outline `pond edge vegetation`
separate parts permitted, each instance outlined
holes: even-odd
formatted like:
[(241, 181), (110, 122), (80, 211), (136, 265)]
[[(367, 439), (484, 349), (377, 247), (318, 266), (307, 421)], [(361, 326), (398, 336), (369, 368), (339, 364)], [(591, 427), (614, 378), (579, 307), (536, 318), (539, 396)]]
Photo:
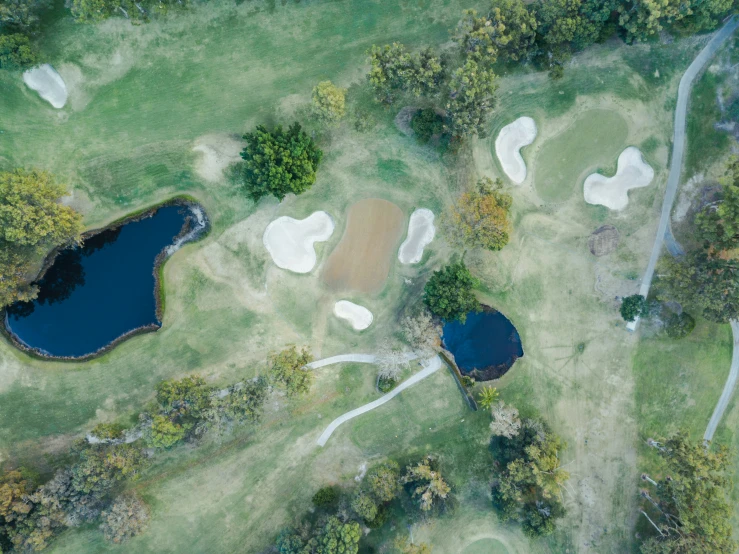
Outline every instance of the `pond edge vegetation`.
[[(152, 270), (154, 276), (155, 314), (158, 324), (150, 324), (132, 329), (96, 351), (82, 356), (54, 356), (24, 343), (8, 326), (7, 307), (0, 310), (1, 325), (0, 332), (14, 347), (35, 359), (68, 362), (81, 362), (95, 359), (105, 354), (123, 342), (135, 336), (156, 331), (161, 328), (164, 314), (165, 298), (163, 275), (164, 264), (171, 255), (167, 253), (169, 245), (164, 247), (155, 259)], [(211, 229), (210, 220), (202, 204), (193, 196), (180, 194), (148, 207), (137, 210), (117, 219), (102, 227), (89, 230), (82, 233), (83, 241), (91, 237), (153, 216), (159, 209), (170, 206), (178, 206), (200, 210), (203, 215), (203, 227), (181, 244), (187, 244), (200, 241), (208, 235)], [(46, 257), (37, 276), (33, 279), (33, 283), (40, 280), (54, 263), (58, 255), (71, 245), (66, 244), (54, 248)], [(193, 215), (187, 215), (180, 231), (172, 240), (173, 245), (188, 235), (193, 229), (192, 221)]]

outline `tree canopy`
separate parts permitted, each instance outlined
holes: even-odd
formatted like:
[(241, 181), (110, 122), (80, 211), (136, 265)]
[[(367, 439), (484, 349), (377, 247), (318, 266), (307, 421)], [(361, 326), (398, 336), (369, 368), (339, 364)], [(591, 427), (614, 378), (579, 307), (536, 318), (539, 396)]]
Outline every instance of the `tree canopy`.
[(444, 70), (441, 59), (433, 53), (432, 49), (426, 49), (416, 54), (409, 53), (403, 44), (395, 42), (382, 47), (374, 46), (368, 51), (370, 66), (368, 80), (375, 91), (376, 99), (380, 102), (392, 104), (399, 92), (409, 92), (416, 96), (425, 95), (433, 95), (438, 91), (443, 79)]
[(409, 465), (401, 479), (401, 482), (409, 486), (413, 498), (417, 501), (419, 506), (422, 511), (427, 512), (431, 510), (434, 506), (445, 501), (451, 493), (451, 488), (442, 476), (437, 459), (431, 456), (427, 456), (414, 465)]
[(435, 271), (424, 287), (423, 301), (433, 314), (447, 320), (457, 319), (464, 324), (468, 312), (481, 310), (480, 304), (474, 294), (473, 288), (478, 285), (478, 281), (470, 272), (464, 263), (460, 261), (446, 266), (440, 270)]
[(636, 294), (623, 298), (620, 309), (620, 313), (623, 319), (628, 322), (632, 322), (638, 317), (642, 315), (646, 306), (646, 300), (642, 295)]
[(317, 168), (324, 154), (310, 138), (296, 121), (285, 131), (280, 125), (270, 132), (264, 125), (257, 126), (254, 132), (244, 135), (247, 145), (241, 153), (243, 160), (243, 186), (246, 193), (255, 202), (267, 195), (272, 195), (281, 201), (290, 193), (298, 195), (309, 189), (315, 183)]
[(500, 469), (496, 472), (493, 488), (493, 505), (499, 509), (504, 519), (513, 519), (520, 522), (525, 533), (530, 536), (542, 536), (551, 534), (555, 530), (556, 520), (564, 515), (561, 488), (570, 475), (561, 468), (559, 453), (566, 447), (565, 443), (540, 420), (528, 419), (523, 421), (517, 433), (500, 434), (493, 437), (493, 447)]
[(648, 518), (655, 533), (641, 544), (642, 554), (692, 553), (725, 554), (736, 552), (737, 544), (732, 537), (732, 527), (733, 509), (726, 496), (733, 486), (729, 474), (734, 464), (726, 447), (713, 448), (707, 447), (700, 441), (692, 441), (685, 432), (679, 432), (665, 440), (650, 440), (663, 463), (662, 472), (664, 476), (656, 481), (645, 475), (644, 482), (655, 486), (641, 490), (641, 495), (644, 500), (643, 515)]
[(272, 354), (269, 357), (270, 372), (273, 380), (277, 385), (284, 388), (288, 396), (292, 396), (307, 393), (310, 389), (314, 376), (312, 371), (306, 367), (314, 358), (308, 349), (304, 348), (299, 352), (294, 344), (278, 353)]
[(82, 226), (82, 217), (71, 208), (60, 203), (60, 198), (67, 193), (65, 187), (56, 184), (48, 172), (18, 170), (0, 173), (0, 308), (19, 300), (29, 300), (37, 297), (37, 288), (28, 282), (33, 278), (32, 272), (40, 257), (55, 247), (80, 241)]
[(345, 99), (346, 89), (338, 87), (330, 81), (322, 81), (317, 84), (312, 93), (312, 103), (313, 113), (319, 120), (330, 123), (338, 121), (344, 117), (346, 112), (346, 103)]
[(462, 247), (480, 247), (495, 251), (502, 249), (509, 241), (512, 226), (509, 217), (512, 201), (512, 195), (502, 191), (502, 181), (483, 178), (478, 183), (476, 188), (471, 191), (462, 193), (457, 201), (442, 218), (442, 223), (447, 237), (452, 243)]
[(726, 176), (722, 182), (722, 196), (720, 200), (703, 208), (696, 216), (695, 223), (698, 233), (698, 238), (704, 242), (704, 248), (714, 251), (730, 250), (739, 247), (739, 157), (733, 157), (728, 166)]

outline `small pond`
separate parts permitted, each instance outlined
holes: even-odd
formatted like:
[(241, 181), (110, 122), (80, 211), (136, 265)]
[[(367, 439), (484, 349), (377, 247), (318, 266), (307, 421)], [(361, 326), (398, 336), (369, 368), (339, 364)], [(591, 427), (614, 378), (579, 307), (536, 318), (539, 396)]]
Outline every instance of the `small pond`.
[(81, 358), (95, 353), (135, 330), (156, 329), (161, 325), (157, 311), (157, 263), (173, 252), (182, 244), (198, 235), (206, 226), (204, 213), (198, 206), (170, 205), (158, 209), (148, 216), (86, 236), (82, 246), (62, 250), (37, 284), (39, 288), (38, 298), (31, 302), (20, 302), (7, 307), (5, 326), (17, 343), (44, 356), (68, 358)]
[(516, 360), (524, 355), (518, 331), (502, 313), (485, 306), (482, 311), (469, 313), (464, 324), (457, 321), (445, 322), (443, 329), (443, 346), (454, 355), (456, 363), (462, 374), (472, 376), (478, 381), (485, 381), (498, 378), (507, 372)]

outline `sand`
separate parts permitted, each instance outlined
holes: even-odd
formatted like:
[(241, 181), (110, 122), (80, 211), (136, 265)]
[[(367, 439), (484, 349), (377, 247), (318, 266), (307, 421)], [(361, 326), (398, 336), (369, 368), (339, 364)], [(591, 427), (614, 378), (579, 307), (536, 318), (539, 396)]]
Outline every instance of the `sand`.
[(527, 173), (526, 165), (519, 151), (524, 147), (530, 145), (535, 140), (537, 133), (536, 125), (533, 119), (529, 117), (521, 117), (502, 128), (495, 142), (495, 151), (503, 170), (511, 181), (516, 184), (520, 184), (525, 180)]
[(338, 317), (347, 320), (355, 330), (363, 330), (369, 327), (373, 321), (373, 315), (367, 308), (349, 301), (342, 300), (335, 303), (334, 310), (334, 314)]
[(241, 160), (240, 153), (243, 148), (243, 142), (234, 136), (213, 134), (211, 135), (205, 135), (197, 139), (192, 150), (202, 154), (198, 159), (195, 166), (195, 170), (200, 177), (210, 182), (216, 182), (223, 179), (223, 171), (230, 165)]
[(51, 65), (47, 64), (42, 65), (23, 72), (23, 79), (26, 85), (38, 93), (41, 98), (47, 101), (55, 108), (59, 109), (63, 108), (67, 101), (68, 95), (67, 88), (63, 79)]
[(425, 208), (421, 208), (414, 211), (410, 217), (407, 238), (402, 244), (398, 252), (398, 258), (401, 263), (406, 264), (415, 264), (421, 261), (425, 247), (433, 241), (436, 230), (434, 226), (434, 215), (432, 211)]
[(354, 204), (348, 209), (347, 225), (341, 240), (329, 257), (322, 275), (323, 280), (332, 290), (371, 293), (378, 292), (386, 281), (395, 252), (403, 230), (404, 216), (399, 207), (389, 201), (378, 199), (365, 199)]
[(317, 211), (301, 221), (285, 216), (280, 217), (270, 223), (264, 231), (263, 242), (274, 262), (278, 267), (298, 273), (309, 273), (314, 267), (317, 260), (315, 251), (313, 246), (315, 242), (326, 241), (333, 234), (334, 224), (332, 219), (325, 211)]
[(612, 210), (622, 210), (628, 206), (628, 193), (630, 189), (646, 187), (651, 183), (654, 177), (654, 169), (645, 162), (639, 149), (635, 147), (628, 147), (619, 155), (616, 174), (612, 177), (606, 177), (597, 173), (589, 175), (584, 182), (584, 198), (587, 203), (597, 205), (602, 205)]

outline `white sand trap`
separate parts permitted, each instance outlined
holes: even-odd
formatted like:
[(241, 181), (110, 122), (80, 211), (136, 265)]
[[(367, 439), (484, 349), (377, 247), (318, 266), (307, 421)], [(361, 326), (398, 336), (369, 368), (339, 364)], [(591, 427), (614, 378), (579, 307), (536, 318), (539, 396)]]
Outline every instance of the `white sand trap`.
[(64, 81), (57, 71), (49, 64), (42, 65), (31, 69), (23, 73), (23, 79), (26, 85), (38, 93), (41, 98), (47, 101), (55, 108), (59, 109), (63, 107), (66, 103), (68, 96), (67, 88)]
[(628, 147), (619, 155), (616, 174), (612, 177), (606, 177), (597, 173), (589, 174), (584, 183), (584, 200), (590, 204), (603, 205), (612, 210), (622, 210), (628, 206), (628, 191), (631, 189), (645, 187), (650, 184), (654, 176), (654, 169), (645, 162), (639, 149), (635, 147)]
[(373, 315), (367, 308), (349, 301), (342, 300), (335, 303), (334, 310), (334, 314), (338, 317), (347, 320), (355, 330), (363, 330), (369, 327), (373, 321)]
[(408, 227), (408, 234), (406, 239), (401, 245), (398, 254), (398, 258), (402, 264), (414, 264), (421, 261), (425, 247), (433, 241), (436, 230), (433, 223), (435, 217), (432, 211), (428, 209), (422, 208), (416, 210), (411, 214)]
[(223, 171), (231, 164), (241, 160), (240, 153), (243, 148), (243, 142), (234, 137), (227, 135), (217, 135), (206, 135), (197, 139), (192, 150), (202, 154), (196, 163), (195, 168), (196, 172), (204, 179), (211, 182), (220, 181), (223, 177)]
[(280, 217), (270, 223), (265, 230), (263, 237), (263, 243), (277, 266), (298, 273), (308, 273), (313, 269), (316, 263), (316, 254), (313, 246), (315, 242), (325, 241), (332, 235), (334, 228), (334, 223), (331, 217), (324, 211), (317, 211), (301, 221), (285, 216)]
[(496, 155), (500, 161), (502, 168), (510, 180), (516, 184), (520, 184), (525, 180), (527, 173), (526, 165), (519, 150), (533, 143), (537, 134), (536, 124), (532, 118), (523, 116), (519, 118), (510, 124), (502, 128), (495, 142)]

